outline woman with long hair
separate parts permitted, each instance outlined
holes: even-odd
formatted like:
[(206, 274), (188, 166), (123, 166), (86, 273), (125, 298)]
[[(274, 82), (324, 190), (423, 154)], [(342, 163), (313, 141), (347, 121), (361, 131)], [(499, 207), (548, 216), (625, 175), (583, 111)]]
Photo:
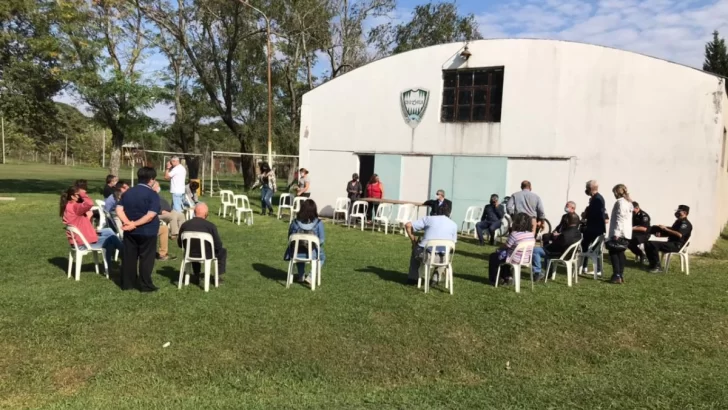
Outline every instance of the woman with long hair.
[[(528, 215), (524, 213), (519, 213), (514, 216), (510, 234), (505, 244), (500, 248), (491, 254), (489, 258), (489, 280), (491, 285), (495, 285), (498, 268), (515, 250), (520, 243), (528, 241), (535, 241), (535, 237), (533, 231), (532, 218)], [(504, 268), (501, 277), (502, 284), (511, 284), (513, 280), (510, 270)], [(523, 256), (520, 252), (512, 257), (513, 263), (518, 263)]]
[[(61, 196), (59, 213), (65, 225), (73, 226), (79, 230), (93, 250), (101, 248), (105, 249), (105, 256), (107, 263), (107, 268), (111, 266), (114, 254), (116, 250), (122, 251), (122, 243), (113, 230), (108, 228), (103, 228), (97, 233), (90, 220), (86, 215), (94, 205), (93, 200), (86, 195), (86, 190), (75, 186), (70, 186)], [(82, 250), (85, 246), (80, 238), (76, 237), (76, 242)], [(73, 246), (73, 240), (71, 232), (67, 232), (69, 244)]]
[[(304, 234), (312, 234), (317, 236), (322, 247), (320, 250), (314, 250), (314, 257), (318, 254), (321, 265), (323, 266), (325, 259), (323, 247), (325, 239), (324, 226), (323, 222), (319, 219), (317, 211), (317, 205), (313, 200), (307, 199), (301, 203), (300, 211), (296, 214), (296, 218), (290, 226), (288, 233), (289, 237), (293, 234), (299, 233)], [(297, 281), (304, 282), (304, 275), (305, 263), (296, 263), (298, 272)], [(293, 250), (290, 245), (286, 250), (283, 260), (291, 260)], [(308, 256), (308, 250), (299, 248), (298, 257), (304, 257)]]
[(613, 207), (609, 223), (609, 236), (606, 244), (613, 270), (613, 274), (610, 280), (611, 283), (620, 284), (624, 283), (624, 269), (626, 262), (625, 252), (632, 236), (632, 220), (633, 208), (632, 201), (626, 186), (622, 184), (617, 184), (612, 191), (617, 200)]
[[(377, 174), (373, 174), (368, 183), (367, 188), (367, 197), (370, 198), (382, 199), (384, 196), (384, 187), (378, 175)], [(376, 215), (377, 210), (380, 204), (379, 202), (370, 202), (371, 215), (370, 222)]]
[(265, 215), (267, 210), (271, 216), (275, 214), (272, 205), (272, 198), (277, 189), (275, 172), (271, 168), (267, 162), (263, 162), (260, 166), (260, 173), (257, 181), (252, 188), (261, 187), (261, 214)]

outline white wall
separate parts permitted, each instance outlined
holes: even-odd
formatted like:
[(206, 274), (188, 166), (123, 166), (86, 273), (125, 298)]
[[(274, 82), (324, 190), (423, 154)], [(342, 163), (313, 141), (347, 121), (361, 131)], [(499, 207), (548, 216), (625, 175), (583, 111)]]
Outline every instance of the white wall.
[(333, 208), (336, 202), (336, 198), (342, 197), (346, 197), (346, 184), (351, 178), (352, 174), (358, 172), (359, 168), (359, 160), (357, 155), (347, 152), (310, 151), (309, 156), (309, 161), (306, 165), (302, 163), (302, 167), (308, 168), (311, 181), (311, 197), (317, 204), (320, 215), (330, 217), (333, 215)]
[[(532, 191), (540, 196), (543, 202), (547, 219), (551, 222), (553, 229), (558, 224), (563, 213), (564, 205), (568, 200), (569, 160), (543, 160), (509, 159), (507, 169), (507, 195), (520, 191), (521, 181), (528, 180), (532, 183)], [(577, 206), (581, 205), (577, 201)]]
[[(574, 157), (573, 180), (568, 197), (584, 204), (583, 183), (590, 179), (599, 179), (609, 208), (613, 199), (608, 191), (617, 183), (624, 183), (656, 223), (670, 224), (676, 205), (684, 203), (692, 207), (690, 218), (695, 228), (693, 251), (709, 250), (728, 214), (720, 209), (728, 191), (726, 176), (718, 172), (724, 120), (724, 88), (719, 78), (694, 69), (629, 52), (597, 46), (559, 41), (518, 39), (514, 40), (483, 40), (470, 43), (471, 58), (466, 63), (458, 57), (463, 44), (449, 44), (412, 51), (375, 62), (318, 87), (305, 95), (301, 133), (301, 162), (306, 166), (308, 149), (353, 152), (490, 155), (513, 157)], [(504, 65), (505, 70), (501, 123), (451, 124), (440, 122), (443, 68), (468, 68)], [(425, 88), (431, 91), (429, 104), (422, 123), (413, 131), (403, 120), (399, 104), (400, 91), (412, 88)], [(547, 209), (559, 209), (563, 204), (563, 198), (554, 203), (550, 199), (545, 205)], [(338, 184), (339, 174), (330, 170), (326, 175)], [(532, 181), (538, 175), (527, 175)]]

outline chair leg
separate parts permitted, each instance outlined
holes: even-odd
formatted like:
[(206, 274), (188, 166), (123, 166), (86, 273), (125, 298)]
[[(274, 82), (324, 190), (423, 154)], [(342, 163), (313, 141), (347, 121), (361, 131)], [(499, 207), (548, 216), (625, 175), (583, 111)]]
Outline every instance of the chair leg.
[(567, 276), (567, 283), (568, 287), (571, 287), (572, 285), (572, 269), (571, 264), (567, 262), (565, 265)]
[(214, 276), (215, 282), (215, 287), (218, 288), (219, 286), (219, 262), (216, 258), (216, 260), (214, 260), (215, 274), (215, 278)]
[(497, 274), (495, 284), (495, 288), (497, 288), (499, 283), (500, 273), (501, 267), (500, 264), (497, 270)]
[[(547, 266), (545, 274), (545, 278), (544, 282), (547, 283), (548, 279), (548, 277), (551, 271), (552, 262), (550, 259), (547, 264)], [(555, 280), (555, 270), (557, 269), (554, 269), (554, 272), (552, 277), (552, 281)]]
[(293, 266), (293, 262), (292, 259), (289, 263), (288, 272), (286, 282), (286, 288), (289, 288), (292, 283), (292, 278), (293, 280), (292, 273)]
[(102, 262), (104, 269), (104, 273), (106, 278), (109, 279), (109, 267), (107, 263), (106, 253), (107, 251), (106, 249), (102, 248), (101, 255)]
[(577, 284), (578, 282), (578, 266), (574, 265), (573, 264), (572, 262), (568, 262), (568, 265), (572, 267), (571, 274), (572, 274), (574, 279), (574, 283)]
[(667, 273), (669, 272), (669, 266), (671, 259), (671, 255), (670, 253), (666, 253), (664, 259), (664, 272)]
[(453, 273), (453, 269), (451, 264), (450, 264), (447, 269), (446, 273), (449, 280), (449, 287), (450, 295), (453, 295), (453, 278), (454, 280)]
[(183, 284), (184, 278), (186, 276), (185, 273), (186, 264), (184, 258), (181, 264), (179, 277), (178, 282), (178, 289), (181, 289)]
[(685, 274), (688, 275), (689, 275), (689, 255), (685, 254), (686, 255), (680, 255), (683, 256), (685, 259)]
[(78, 281), (80, 280), (80, 276), (81, 268), (83, 257), (79, 254), (77, 254), (75, 260), (75, 280)]
[(205, 277), (204, 290), (205, 292), (209, 292), (210, 279), (211, 269), (212, 271), (211, 265), (211, 261), (207, 259), (204, 263), (204, 273)]
[(311, 277), (310, 275), (311, 289), (313, 291), (315, 291), (317, 282), (317, 261), (312, 259), (311, 264)]
[(321, 287), (321, 279), (322, 269), (322, 265), (319, 260), (319, 263), (317, 263), (317, 286)]
[(71, 278), (72, 269), (73, 267), (74, 259), (73, 255), (74, 251), (69, 251), (68, 259), (67, 278)]
[(425, 265), (424, 274), (424, 293), (428, 293), (429, 291), (429, 283), (430, 269), (429, 265)]
[(513, 265), (514, 275), (515, 287), (515, 291), (516, 293), (520, 293), (521, 272), (521, 266), (519, 265)]
[(97, 275), (101, 272), (99, 272), (98, 259), (98, 252), (92, 251), (92, 255), (94, 263), (95, 271)]

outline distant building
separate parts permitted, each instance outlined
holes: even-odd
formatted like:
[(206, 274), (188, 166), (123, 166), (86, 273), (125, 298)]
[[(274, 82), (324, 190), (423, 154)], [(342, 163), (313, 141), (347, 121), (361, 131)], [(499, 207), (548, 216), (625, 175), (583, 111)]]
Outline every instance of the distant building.
[(616, 183), (626, 183), (633, 197), (652, 217), (653, 223), (671, 225), (677, 205), (685, 203), (691, 207), (690, 219), (694, 226), (692, 251), (709, 251), (728, 219), (728, 162), (726, 158), (726, 127), (728, 107), (723, 78), (692, 68), (635, 53), (600, 46), (552, 40), (507, 39), (474, 41), (468, 44), (469, 59), (464, 57), (464, 43), (445, 44), (412, 51), (373, 62), (304, 94), (301, 114), (300, 165), (310, 170), (313, 194), (324, 214), (330, 213), (337, 197), (345, 196), (345, 183), (355, 171), (365, 180), (375, 171), (384, 182), (386, 198), (419, 201), (434, 197), (435, 190), (444, 189), (454, 205), (453, 219), (460, 224), (468, 206), (485, 204), (493, 192), (502, 196), (518, 191), (521, 180), (531, 180), (534, 191), (542, 197), (549, 221), (558, 222), (566, 200), (575, 200), (580, 213), (588, 203), (583, 188), (588, 179), (598, 180), (610, 211), (614, 200), (611, 189)]

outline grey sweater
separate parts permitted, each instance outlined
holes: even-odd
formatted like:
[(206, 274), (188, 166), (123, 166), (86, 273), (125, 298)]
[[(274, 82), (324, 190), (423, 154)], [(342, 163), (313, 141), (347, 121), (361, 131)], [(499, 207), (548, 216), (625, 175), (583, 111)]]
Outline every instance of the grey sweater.
[(511, 198), (508, 202), (508, 214), (526, 213), (527, 215), (541, 219), (545, 218), (545, 214), (543, 204), (541, 198), (537, 195), (529, 190), (523, 190), (513, 194)]

